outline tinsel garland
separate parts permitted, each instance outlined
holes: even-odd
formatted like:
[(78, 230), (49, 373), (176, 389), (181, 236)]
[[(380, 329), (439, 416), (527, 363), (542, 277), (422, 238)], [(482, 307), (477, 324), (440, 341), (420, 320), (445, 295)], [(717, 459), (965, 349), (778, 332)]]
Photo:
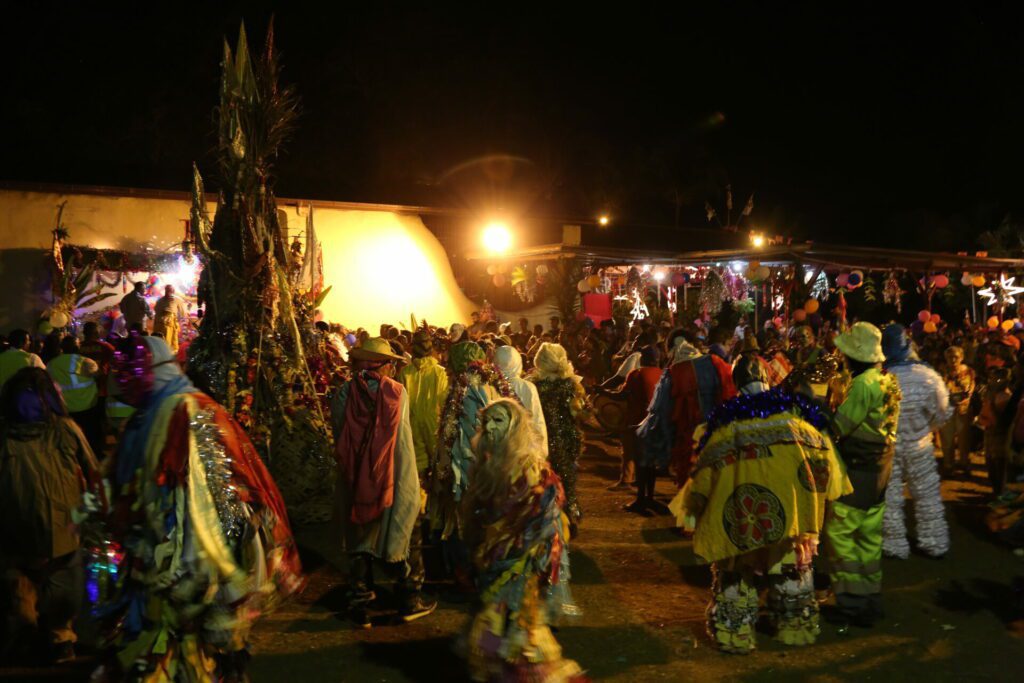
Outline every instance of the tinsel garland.
[(702, 451), (713, 433), (718, 429), (738, 420), (761, 419), (796, 409), (803, 419), (819, 430), (824, 430), (828, 424), (828, 419), (819, 406), (803, 395), (778, 387), (768, 391), (750, 395), (741, 394), (713, 409), (708, 417), (706, 429), (696, 449), (697, 454)]
[(231, 459), (221, 438), (221, 430), (217, 423), (213, 410), (197, 410), (190, 420), (190, 426), (196, 445), (198, 457), (203, 466), (207, 485), (213, 498), (224, 535), (230, 540), (238, 537), (243, 529), (246, 516), (245, 507), (232, 477)]
[(728, 295), (727, 289), (722, 277), (717, 271), (713, 270), (709, 270), (702, 284), (699, 297), (699, 301), (704, 312), (711, 316), (716, 316), (720, 311), (724, 302)]
[[(521, 404), (521, 402), (504, 375), (496, 366), (480, 361), (474, 361), (469, 364), (464, 372), (458, 375), (450, 389), (442, 412), (440, 431), (441, 439), (438, 453), (451, 453), (459, 430), (459, 419), (462, 413), (464, 397), (470, 386), (490, 385), (504, 398), (512, 399)], [(440, 458), (435, 454), (435, 465)], [(435, 472), (435, 477), (444, 474)]]
[(902, 395), (898, 380), (894, 375), (883, 371), (880, 378), (879, 383), (883, 393), (883, 422), (880, 430), (885, 434), (891, 434), (894, 440), (897, 431), (899, 411)]

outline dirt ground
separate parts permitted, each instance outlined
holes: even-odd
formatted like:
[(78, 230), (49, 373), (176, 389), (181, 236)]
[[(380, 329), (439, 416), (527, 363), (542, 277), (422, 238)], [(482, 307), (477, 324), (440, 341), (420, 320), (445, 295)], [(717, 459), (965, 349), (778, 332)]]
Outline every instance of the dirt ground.
[[(884, 560), (886, 620), (871, 630), (853, 628), (843, 635), (827, 623), (816, 646), (789, 649), (761, 635), (756, 653), (740, 657), (715, 652), (705, 634), (703, 620), (710, 577), (708, 569), (696, 562), (689, 542), (673, 532), (671, 517), (644, 518), (621, 511), (630, 494), (605, 490), (617, 474), (618, 442), (591, 435), (581, 464), (580, 497), (585, 513), (579, 537), (571, 547), (572, 589), (583, 616), (561, 624), (557, 634), (567, 656), (577, 659), (595, 680), (624, 681), (686, 680), (697, 676), (706, 681), (910, 681), (1023, 681), (1024, 638), (1020, 637), (1010, 580), (1024, 573), (1024, 559), (992, 541), (982, 524), (986, 500), (979, 465), (971, 480), (944, 483), (953, 548), (943, 561), (914, 556), (906, 561)], [(355, 629), (345, 617), (342, 560), (327, 524), (298, 531), (310, 584), (302, 596), (260, 622), (253, 633), (252, 681), (279, 681), (465, 681), (462, 664), (451, 647), (467, 618), (467, 605), (443, 600), (435, 614), (408, 625), (396, 624), (385, 594), (370, 631)], [(0, 678), (81, 680), (87, 674), (88, 660), (69, 671), (0, 670)], [(666, 502), (673, 492), (668, 482), (660, 482), (659, 493)]]

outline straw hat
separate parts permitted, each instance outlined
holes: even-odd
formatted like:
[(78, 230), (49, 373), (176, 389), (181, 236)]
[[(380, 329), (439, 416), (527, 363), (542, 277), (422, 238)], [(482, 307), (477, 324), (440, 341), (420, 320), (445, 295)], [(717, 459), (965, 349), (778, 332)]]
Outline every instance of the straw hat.
[(366, 339), (362, 345), (352, 348), (349, 352), (349, 359), (369, 361), (400, 361), (405, 359), (395, 354), (387, 340), (381, 337)]
[(880, 330), (875, 326), (866, 322), (857, 322), (848, 331), (836, 337), (835, 342), (837, 348), (844, 354), (854, 360), (865, 363), (876, 363), (885, 361), (885, 356), (882, 350), (881, 343), (882, 335)]

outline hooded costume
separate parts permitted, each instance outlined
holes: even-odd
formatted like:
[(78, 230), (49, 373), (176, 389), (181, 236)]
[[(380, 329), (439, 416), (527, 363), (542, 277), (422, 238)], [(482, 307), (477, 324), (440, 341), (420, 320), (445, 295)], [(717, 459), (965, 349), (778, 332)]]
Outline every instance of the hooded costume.
[(817, 603), (813, 588), (812, 563), (824, 521), (826, 504), (853, 490), (831, 441), (824, 431), (829, 422), (816, 405), (805, 397), (779, 389), (760, 392), (752, 382), (745, 393), (713, 409), (699, 439), (697, 464), (692, 476), (670, 507), (683, 527), (695, 519), (694, 552), (713, 566), (712, 601), (707, 611), (709, 635), (722, 651), (746, 654), (755, 648), (754, 628), (758, 617), (758, 592), (755, 575), (767, 575), (769, 587), (768, 606), (778, 639), (789, 645), (813, 644), (819, 632)]
[(941, 377), (929, 366), (918, 359), (902, 325), (892, 324), (883, 332), (882, 345), (886, 358), (885, 369), (898, 379), (902, 396), (892, 471), (886, 494), (886, 505), (883, 522), (884, 539), (883, 551), (888, 555), (907, 560), (910, 552), (904, 515), (904, 482), (909, 487), (914, 504), (918, 544), (922, 551), (933, 557), (943, 556), (949, 550), (949, 534), (940, 489), (940, 480), (932, 435), (952, 417), (953, 410), (949, 403), (948, 391)]
[(568, 358), (565, 348), (558, 344), (542, 343), (535, 356), (534, 369), (528, 378), (536, 386), (547, 430), (548, 444), (548, 459), (561, 480), (565, 491), (566, 511), (572, 524), (577, 524), (582, 516), (576, 490), (578, 461), (582, 451), (583, 439), (579, 424), (580, 415), (588, 408), (586, 396), (580, 380)]
[(549, 452), (548, 441), (548, 434), (541, 404), (537, 388), (533, 383), (522, 378), (523, 362), (521, 354), (514, 346), (503, 346), (495, 350), (494, 357), (494, 363), (501, 371), (524, 407), (530, 413), (532, 426), (537, 430), (540, 437), (539, 441), (543, 454), (547, 457)]
[(671, 364), (665, 371), (651, 401), (647, 416), (636, 432), (642, 441), (642, 466), (659, 469), (671, 463), (678, 484), (682, 486), (688, 478), (693, 457), (693, 434), (698, 425), (704, 422), (711, 410), (721, 403), (734, 397), (737, 393), (732, 377), (732, 368), (717, 356), (703, 354), (679, 335), (674, 342), (671, 354)]
[(300, 565), (282, 497), (247, 435), (222, 406), (196, 389), (182, 373), (165, 342), (159, 338), (132, 336), (122, 342), (114, 362), (121, 399), (138, 409), (128, 423), (118, 449), (112, 475), (113, 511), (106, 527), (125, 554), (115, 589), (106, 596), (98, 585), (89, 594), (101, 594), (97, 612), (115, 624), (114, 639), (124, 680), (208, 680), (241, 674), (248, 631), (258, 616), (301, 588)]
[(500, 370), (485, 361), (485, 353), (478, 343), (469, 341), (455, 344), (449, 349), (449, 368), (452, 377), (441, 418), (437, 450), (431, 462), (430, 516), (433, 529), (440, 532), (444, 540), (458, 533), (460, 525), (458, 506), (469, 484), (469, 474), (475, 459), (471, 442), (478, 426), (480, 409), (495, 399), (515, 397), (515, 393)]
[(563, 510), (564, 497), (558, 476), (539, 454), (539, 444), (523, 408), (511, 400), (500, 400), (485, 407), (485, 417), (498, 410), (506, 415), (507, 432), (481, 433), (474, 442), (484, 471), (478, 474), (467, 494), (467, 535), (478, 576), (479, 606), (469, 624), (467, 642), (468, 658), (471, 680), (482, 682), (519, 681), (558, 683), (580, 680), (581, 668), (573, 661), (564, 658), (549, 624), (561, 614), (576, 613), (569, 594), (569, 522)]

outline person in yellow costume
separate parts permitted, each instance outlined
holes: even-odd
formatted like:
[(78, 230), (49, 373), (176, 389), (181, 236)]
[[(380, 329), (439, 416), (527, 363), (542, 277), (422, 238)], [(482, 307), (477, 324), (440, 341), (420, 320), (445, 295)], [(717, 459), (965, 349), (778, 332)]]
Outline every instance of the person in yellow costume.
[(819, 632), (819, 614), (814, 592), (812, 565), (828, 503), (853, 490), (827, 432), (828, 418), (807, 397), (779, 388), (768, 390), (768, 381), (759, 363), (744, 366), (751, 377), (734, 377), (742, 393), (711, 411), (706, 425), (698, 429), (697, 462), (691, 478), (670, 506), (682, 525), (694, 528), (694, 552), (713, 567), (712, 599), (707, 611), (707, 631), (720, 650), (742, 655), (755, 650), (755, 630), (759, 609), (758, 576), (768, 584), (767, 606), (777, 640), (790, 645), (813, 644)]
[(423, 523), (426, 506), (426, 491), (429, 487), (427, 475), (431, 456), (436, 452), (440, 413), (448, 394), (448, 377), (444, 368), (439, 364), (435, 354), (431, 334), (426, 328), (420, 328), (413, 336), (411, 353), (413, 361), (399, 372), (398, 381), (405, 387), (409, 400), (409, 412), (422, 499), (421, 513), (411, 539), (409, 553), (410, 581), (417, 590), (421, 588), (425, 578), (423, 551), (424, 536)]
[(885, 358), (881, 345), (882, 334), (878, 328), (866, 322), (859, 322), (835, 339), (836, 346), (844, 355), (852, 380), (845, 398), (836, 410), (832, 427), (841, 456), (855, 491), (836, 501), (826, 528), (826, 545), (833, 591), (836, 597), (836, 624), (869, 627), (883, 616), (881, 597), (884, 497), (892, 468), (902, 395), (897, 377), (880, 369)]

